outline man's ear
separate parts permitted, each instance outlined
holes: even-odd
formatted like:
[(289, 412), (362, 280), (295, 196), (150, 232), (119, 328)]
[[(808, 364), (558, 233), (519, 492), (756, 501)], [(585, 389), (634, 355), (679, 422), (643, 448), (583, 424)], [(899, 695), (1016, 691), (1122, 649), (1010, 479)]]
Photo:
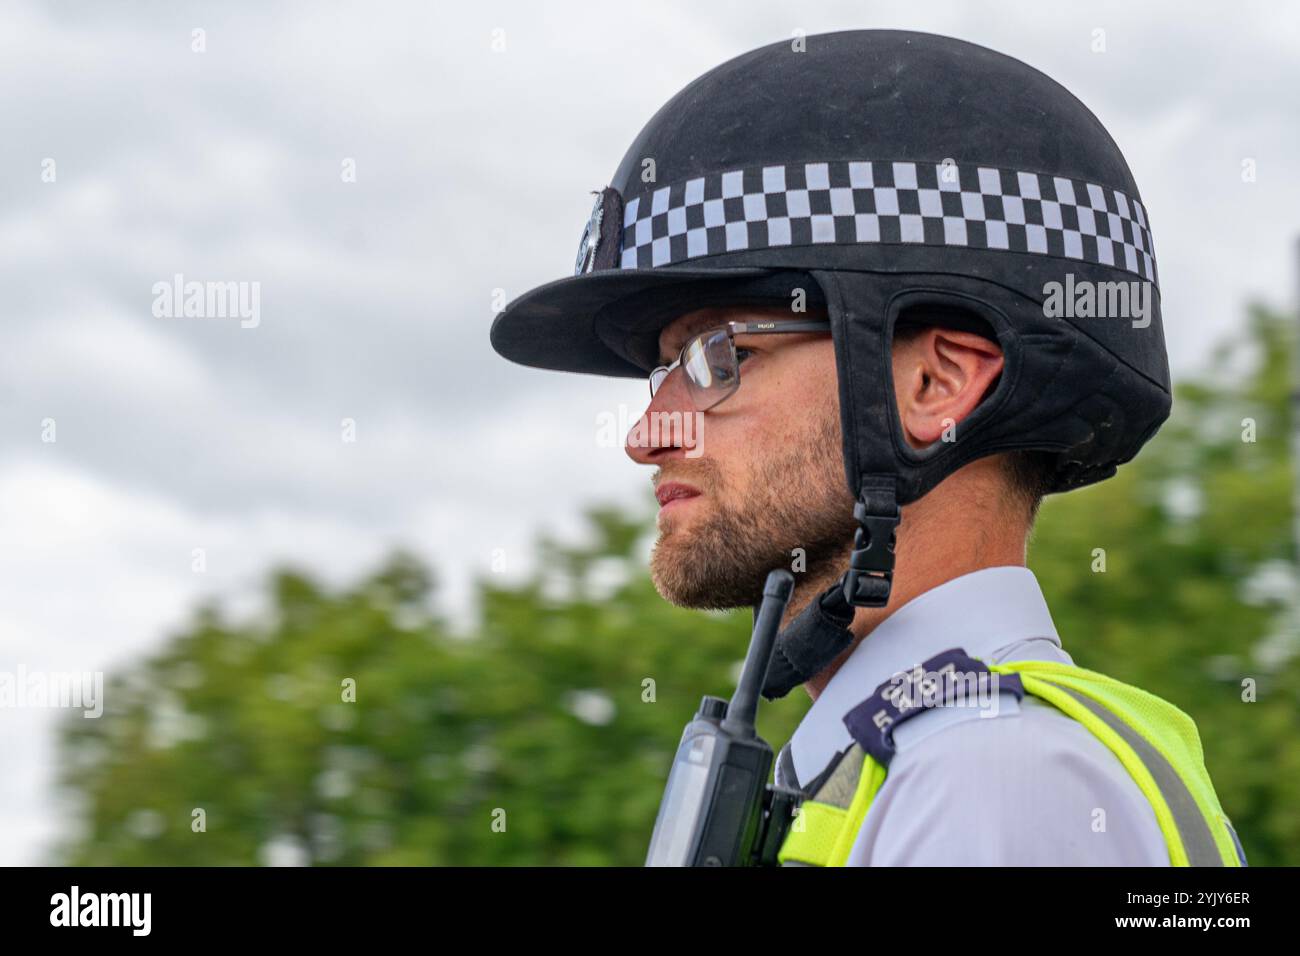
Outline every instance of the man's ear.
[(944, 438), (952, 440), (954, 426), (972, 413), (995, 384), (1003, 368), (1003, 354), (998, 343), (975, 333), (936, 327), (927, 327), (901, 337), (895, 336), (893, 359), (894, 383), (899, 414), (905, 437), (913, 447), (922, 448)]

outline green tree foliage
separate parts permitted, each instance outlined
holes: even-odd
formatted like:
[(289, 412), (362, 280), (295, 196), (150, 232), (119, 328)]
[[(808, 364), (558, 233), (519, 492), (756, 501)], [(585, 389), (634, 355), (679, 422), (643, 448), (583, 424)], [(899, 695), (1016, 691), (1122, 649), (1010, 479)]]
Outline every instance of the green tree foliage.
[[(538, 575), (520, 587), (481, 581), (481, 624), (471, 636), (455, 634), (429, 610), (429, 574), (412, 558), (400, 554), (369, 581), (333, 595), (300, 573), (280, 572), (271, 581), (266, 619), (235, 625), (209, 607), (160, 654), (108, 682), (103, 718), (64, 724), (62, 781), (84, 810), (81, 830), (61, 848), (60, 857), (74, 864), (251, 865), (284, 854), (320, 864), (640, 865), (677, 739), (703, 693), (729, 694), (748, 633), (740, 616), (686, 612), (662, 602), (645, 576), (643, 559), (633, 554), (648, 525), (599, 508), (589, 515), (596, 538), (582, 547), (541, 541)], [(790, 733), (798, 716), (797, 701), (782, 726), (764, 725), (770, 734)], [(354, 681), (355, 701), (344, 700), (345, 680)], [(196, 833), (195, 810), (203, 812), (205, 829)]]
[[(456, 633), (436, 612), (431, 575), (416, 559), (400, 553), (356, 587), (332, 591), (303, 573), (285, 570), (271, 576), (264, 616), (239, 623), (207, 606), (156, 655), (122, 671), (109, 682), (102, 719), (69, 719), (61, 726), (61, 787), (75, 800), (76, 823), (56, 849), (57, 861), (78, 864), (230, 865), (294, 859), (315, 864), (640, 865), (681, 728), (705, 694), (730, 696), (746, 647), (750, 615), (687, 612), (664, 603), (645, 575), (648, 518), (607, 507), (589, 512), (590, 540), (578, 545), (541, 540), (534, 575), (515, 585), (490, 574), (477, 584), (479, 612), (469, 634)], [(1291, 566), (1287, 393), (1289, 340), (1283, 319), (1258, 308), (1240, 345), (1219, 350), (1211, 373), (1179, 388), (1172, 422), (1117, 478), (1045, 503), (1030, 554), (1067, 647), (1078, 663), (1148, 689), (1185, 709), (1200, 725), (1208, 766), (1253, 864), (1300, 863), (1300, 742), (1296, 740), (1297, 646), (1280, 613)], [(808, 703), (798, 691), (761, 709), (760, 733), (777, 746), (788, 737)], [(1243, 419), (1255, 420), (1255, 442), (1242, 441)], [(1242, 700), (1246, 680), (1254, 681), (1255, 702)]]
[[(1105, 482), (1046, 500), (1031, 543), (1029, 563), (1041, 581), (1064, 645), (1077, 663), (1155, 693), (1186, 711), (1200, 727), (1206, 765), (1252, 865), (1300, 864), (1300, 740), (1297, 735), (1300, 694), (1300, 639), (1295, 618), (1286, 616), (1296, 583), (1291, 501), (1293, 475), (1289, 449), (1292, 319), (1254, 307), (1242, 335), (1216, 348), (1208, 374), (1177, 386), (1172, 418), (1134, 461)], [(1105, 572), (1095, 571), (1094, 549), (1104, 550)]]

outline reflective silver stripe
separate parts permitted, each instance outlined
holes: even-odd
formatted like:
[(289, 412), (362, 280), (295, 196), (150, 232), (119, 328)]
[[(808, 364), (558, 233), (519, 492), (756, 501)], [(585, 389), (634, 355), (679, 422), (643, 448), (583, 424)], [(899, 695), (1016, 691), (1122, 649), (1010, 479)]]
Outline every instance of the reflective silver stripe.
[(1224, 866), (1223, 860), (1204, 816), (1187, 786), (1165, 757), (1144, 738), (1108, 709), (1091, 698), (1058, 684), (1052, 684), (1086, 707), (1118, 734), (1134, 751), (1151, 775), (1171, 812), (1190, 866)]
[(844, 754), (831, 774), (816, 792), (812, 799), (819, 803), (828, 804), (847, 811), (855, 798), (864, 768), (866, 753), (855, 742)]

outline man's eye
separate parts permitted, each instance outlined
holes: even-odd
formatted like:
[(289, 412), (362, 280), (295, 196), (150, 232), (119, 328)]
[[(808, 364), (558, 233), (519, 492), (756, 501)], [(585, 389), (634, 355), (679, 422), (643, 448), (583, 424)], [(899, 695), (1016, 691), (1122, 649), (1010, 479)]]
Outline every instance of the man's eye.
[(753, 351), (745, 348), (738, 347), (735, 349), (738, 364), (743, 362), (752, 355), (754, 354)]

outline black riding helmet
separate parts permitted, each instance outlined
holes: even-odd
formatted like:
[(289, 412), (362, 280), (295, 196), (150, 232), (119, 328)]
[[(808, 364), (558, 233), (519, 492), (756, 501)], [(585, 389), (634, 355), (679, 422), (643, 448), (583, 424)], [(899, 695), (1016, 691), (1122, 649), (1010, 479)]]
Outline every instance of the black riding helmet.
[[(617, 376), (645, 376), (657, 362), (657, 335), (677, 314), (709, 304), (787, 304), (795, 293), (828, 313), (837, 362), (846, 477), (860, 525), (849, 570), (782, 631), (764, 693), (771, 700), (812, 677), (849, 645), (853, 607), (888, 603), (898, 511), (970, 461), (990, 454), (1034, 448), (1054, 456), (1050, 491), (1064, 491), (1108, 478), (1152, 436), (1171, 411), (1170, 384), (1149, 220), (1125, 158), (1095, 116), (1061, 85), (1018, 60), (957, 39), (906, 31), (861, 30), (811, 36), (758, 48), (711, 70), (678, 93), (645, 126), (598, 198), (580, 242), (574, 276), (542, 286), (514, 300), (492, 323), (491, 344), (505, 358), (530, 366)], [(965, 317), (997, 338), (1004, 354), (1004, 369), (992, 394), (956, 428), (957, 439), (914, 450), (903, 438), (894, 400), (890, 343), (898, 315), (916, 311)], [(1099, 315), (1098, 303), (1140, 293), (1144, 284), (1150, 307), (1144, 315)], [(1044, 302), (1061, 291), (1090, 290), (1092, 309), (1047, 309)]]

